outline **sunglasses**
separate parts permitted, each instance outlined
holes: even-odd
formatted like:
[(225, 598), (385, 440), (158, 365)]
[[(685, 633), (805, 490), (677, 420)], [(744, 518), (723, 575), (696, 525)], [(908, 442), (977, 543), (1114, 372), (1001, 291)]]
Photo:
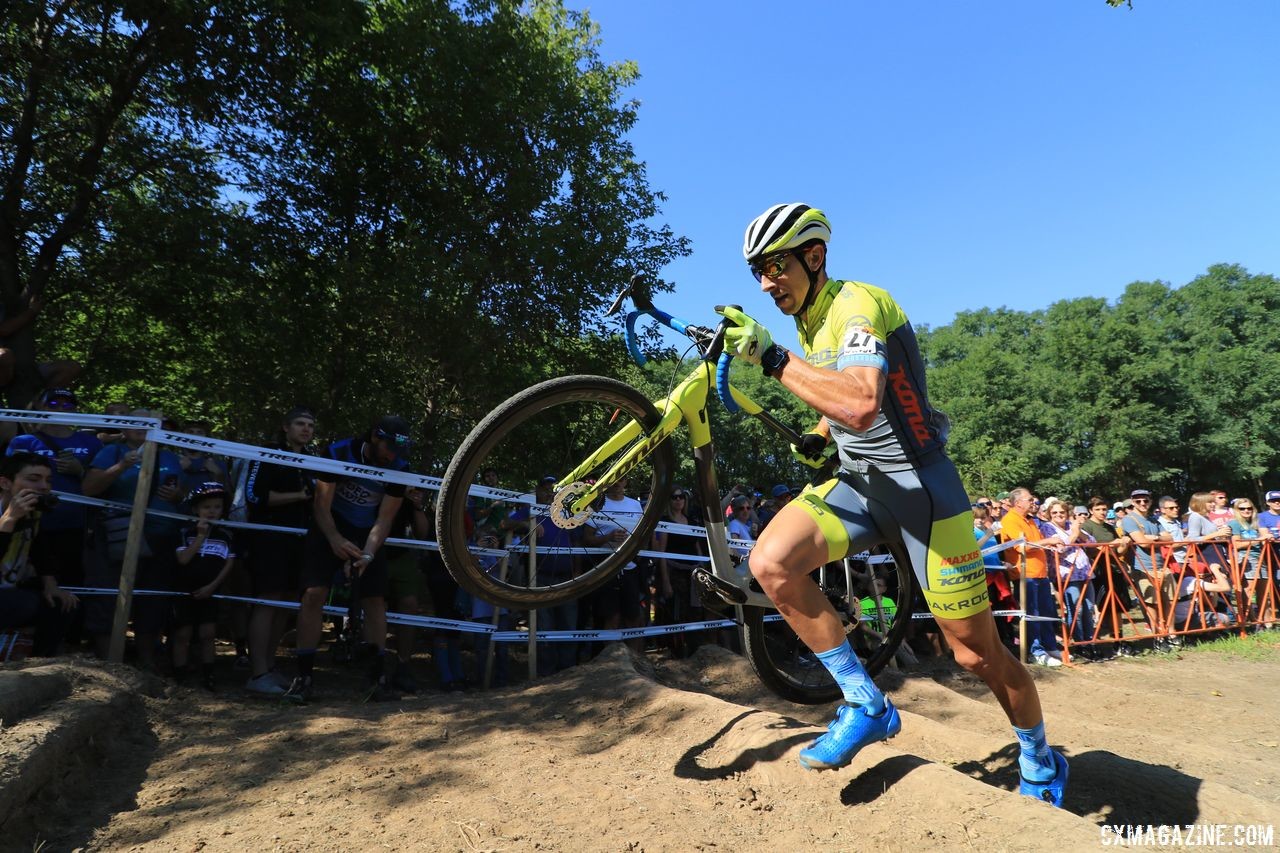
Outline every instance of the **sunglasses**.
[(51, 399), (46, 402), (46, 407), (52, 409), (75, 409), (77, 406), (76, 402), (63, 399)]
[(670, 496), (672, 500), (683, 500), (687, 498), (686, 494), (682, 493), (674, 493)]
[(760, 282), (763, 277), (776, 278), (782, 275), (786, 268), (788, 260), (792, 253), (785, 251), (766, 256), (756, 261), (749, 262), (749, 267), (756, 280)]
[(975, 506), (989, 508), (993, 506), (993, 504), (986, 502), (978, 502)]
[(1237, 509), (1241, 511), (1253, 511), (1255, 507), (1249, 506), (1237, 506)]
[(1133, 502), (1136, 504), (1141, 503), (1145, 504), (1150, 502), (1150, 498), (1132, 498)]

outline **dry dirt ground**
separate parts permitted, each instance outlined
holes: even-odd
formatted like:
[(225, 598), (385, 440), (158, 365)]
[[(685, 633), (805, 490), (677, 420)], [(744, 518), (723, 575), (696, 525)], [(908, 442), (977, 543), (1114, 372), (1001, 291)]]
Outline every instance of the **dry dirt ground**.
[[(945, 663), (882, 679), (902, 712), (905, 729), (891, 742), (870, 746), (842, 771), (804, 772), (795, 755), (826, 721), (831, 708), (795, 706), (764, 691), (743, 659), (712, 646), (681, 662), (638, 657), (615, 644), (590, 664), (508, 691), (425, 694), (385, 705), (358, 704), (341, 688), (302, 708), (250, 700), (232, 686), (215, 696), (81, 661), (30, 666), (0, 675), (0, 848), (17, 850), (332, 851), (399, 850), (459, 851), (866, 850), (1099, 850), (1103, 824), (1280, 824), (1280, 756), (1277, 712), (1280, 693), (1280, 637), (1259, 661), (1202, 650), (1035, 673), (1047, 712), (1050, 738), (1071, 760), (1071, 785), (1063, 811), (1015, 795), (1016, 752), (1001, 710), (972, 677)], [(92, 734), (59, 761), (39, 751), (78, 732)]]

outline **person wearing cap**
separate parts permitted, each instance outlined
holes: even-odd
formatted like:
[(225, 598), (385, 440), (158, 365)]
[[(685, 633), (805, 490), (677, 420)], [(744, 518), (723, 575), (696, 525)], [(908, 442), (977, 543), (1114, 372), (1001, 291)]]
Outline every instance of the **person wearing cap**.
[(790, 487), (784, 484), (776, 484), (771, 491), (771, 506), (762, 508), (758, 514), (761, 531), (765, 528), (769, 523), (792, 499), (792, 492)]
[(1258, 522), (1260, 526), (1270, 529), (1274, 536), (1280, 537), (1280, 490), (1272, 490), (1265, 493), (1266, 510), (1258, 514)]
[[(250, 461), (245, 478), (245, 497), (249, 522), (305, 530), (311, 523), (315, 481), (313, 473), (301, 468), (270, 463), (259, 459)], [(296, 535), (269, 531), (251, 531), (247, 562), (252, 594), (255, 598), (276, 601), (297, 601), (302, 573), (304, 539)], [(290, 683), (275, 672), (275, 653), (290, 621), (290, 610), (268, 605), (257, 605), (251, 614), (248, 635), (250, 674), (246, 687), (250, 692), (264, 696), (282, 696)], [(271, 450), (312, 456), (310, 448), (315, 433), (316, 417), (310, 407), (296, 406), (285, 414)]]
[[(1157, 572), (1157, 561), (1160, 543), (1172, 540), (1171, 534), (1162, 531), (1157, 523), (1149, 517), (1152, 500), (1150, 491), (1142, 488), (1135, 488), (1129, 497), (1135, 509), (1127, 513), (1121, 524), (1121, 531), (1130, 538), (1134, 545), (1134, 554), (1131, 569), (1131, 578), (1136, 585), (1143, 601), (1145, 618), (1153, 633), (1161, 633), (1165, 627), (1160, 623), (1159, 614), (1168, 610), (1163, 605), (1169, 601), (1173, 590), (1170, 578), (1162, 572)], [(1168, 645), (1166, 640), (1157, 639), (1157, 649), (1165, 649)]]
[[(384, 544), (405, 495), (406, 486), (381, 480), (317, 472), (313, 502), (312, 522), (305, 537), (301, 584), (303, 591), (298, 617), (296, 658), (298, 670), (285, 698), (301, 703), (311, 698), (315, 657), (323, 629), (323, 609), (336, 576), (348, 579), (363, 611), (364, 653), (369, 665), (370, 699), (378, 702), (399, 697), (393, 687), (395, 657), (386, 655), (386, 599), (388, 576)], [(405, 457), (411, 445), (409, 424), (400, 416), (388, 415), (377, 420), (367, 434), (332, 442), (320, 456), (354, 466), (405, 471), (410, 465)]]
[[(88, 466), (103, 446), (93, 432), (77, 430), (75, 426), (38, 422), (31, 433), (16, 436), (7, 446), (6, 455), (28, 452), (49, 458), (54, 464), (52, 487), (55, 491), (75, 495), (83, 495), (82, 484)], [(85, 505), (62, 501), (41, 517), (41, 530), (47, 535), (58, 582), (62, 586), (84, 586), (84, 551), (87, 516)], [(37, 409), (55, 414), (74, 414), (78, 412), (78, 399), (71, 390), (58, 388), (45, 391), (37, 401)]]

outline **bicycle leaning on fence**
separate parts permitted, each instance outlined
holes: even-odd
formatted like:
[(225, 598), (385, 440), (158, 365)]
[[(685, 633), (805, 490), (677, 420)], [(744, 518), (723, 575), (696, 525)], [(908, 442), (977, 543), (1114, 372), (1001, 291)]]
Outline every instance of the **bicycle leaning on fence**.
[[(607, 315), (617, 314), (629, 296), (638, 310), (629, 312), (625, 322), (627, 348), (639, 365), (645, 363), (635, 337), (636, 320), (645, 315), (691, 339), (701, 358), (665, 398), (652, 401), (629, 384), (607, 377), (579, 375), (550, 379), (512, 396), (482, 420), (459, 446), (443, 478), (437, 506), (438, 539), (445, 565), (463, 589), (499, 606), (520, 609), (551, 607), (582, 596), (607, 583), (649, 543), (665, 510), (675, 471), (673, 437), (683, 422), (688, 428), (695, 468), (695, 493), (703, 510), (709, 566), (695, 568), (693, 580), (704, 592), (740, 608), (745, 655), (764, 684), (783, 698), (811, 705), (833, 701), (842, 694), (828, 672), (780, 618), (743, 562), (732, 557), (717, 481), (708, 405), (713, 385), (726, 408), (759, 418), (786, 443), (800, 445), (800, 436), (728, 381), (730, 357), (722, 352), (726, 320), (713, 329), (688, 323), (654, 307), (637, 275), (614, 302)], [(904, 549), (896, 542), (859, 556), (869, 567), (879, 570), (897, 607), (876, 607), (863, 617), (859, 601), (869, 597), (880, 603), (873, 571), (858, 572), (848, 560), (815, 569), (815, 579), (843, 620), (851, 644), (872, 676), (893, 657), (907, 630), (916, 581)], [(602, 547), (588, 547), (562, 536), (569, 546), (540, 548), (536, 538), (499, 552), (470, 546), (464, 522), (479, 473), (491, 469), (502, 473), (506, 482), (533, 483), (550, 474), (556, 478), (551, 504), (530, 510), (568, 532), (590, 523), (612, 522), (628, 531)], [(622, 480), (647, 483), (650, 498), (638, 518), (612, 519), (600, 508), (605, 491)], [(570, 555), (575, 570), (538, 576), (537, 560), (493, 559), (530, 553), (534, 555)], [(488, 495), (532, 504), (532, 495), (489, 489)], [(693, 529), (667, 526), (668, 531), (689, 534)]]

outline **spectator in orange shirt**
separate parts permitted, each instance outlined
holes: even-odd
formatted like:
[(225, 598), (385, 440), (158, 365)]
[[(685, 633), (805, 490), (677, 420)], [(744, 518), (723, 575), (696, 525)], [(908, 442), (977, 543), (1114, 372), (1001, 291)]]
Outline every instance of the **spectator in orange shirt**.
[[(1026, 594), (1022, 607), (1027, 617), (1038, 616), (1058, 619), (1057, 607), (1047, 569), (1046, 551), (1041, 547), (1048, 541), (1030, 516), (1035, 501), (1030, 491), (1022, 486), (1010, 491), (1011, 510), (1003, 517), (1000, 533), (1003, 542), (1024, 538), (1026, 543), (1013, 549), (1020, 555), (1020, 567), (1026, 578)], [(1056, 621), (1028, 621), (1027, 633), (1030, 643), (1029, 655), (1033, 662), (1046, 667), (1060, 667), (1061, 663)]]

